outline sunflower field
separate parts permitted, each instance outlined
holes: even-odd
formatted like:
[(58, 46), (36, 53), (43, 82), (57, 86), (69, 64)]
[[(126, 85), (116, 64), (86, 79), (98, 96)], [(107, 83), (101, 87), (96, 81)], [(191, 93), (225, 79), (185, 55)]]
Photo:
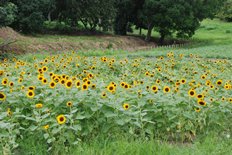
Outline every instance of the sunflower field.
[(41, 136), (48, 146), (48, 151), (56, 149), (62, 144), (67, 148), (74, 145), (78, 145), (82, 141), (96, 137), (100, 133), (109, 136), (109, 137), (120, 133), (136, 138), (141, 136), (151, 138), (157, 137), (174, 141), (191, 141), (199, 134), (205, 134), (214, 130), (222, 133), (231, 134), (232, 124), (231, 125), (232, 115), (232, 61), (224, 59), (205, 59), (193, 54), (187, 55), (170, 52), (165, 56), (160, 56), (148, 58), (142, 57), (127, 57), (121, 58), (110, 56), (106, 57), (92, 56), (87, 57), (79, 55), (75, 52), (52, 55), (41, 58), (35, 57), (29, 60), (21, 60), (16, 58), (10, 59), (5, 59), (0, 64), (0, 143), (3, 148), (11, 150), (17, 148), (20, 140), (24, 139), (26, 134), (30, 134), (36, 136)]

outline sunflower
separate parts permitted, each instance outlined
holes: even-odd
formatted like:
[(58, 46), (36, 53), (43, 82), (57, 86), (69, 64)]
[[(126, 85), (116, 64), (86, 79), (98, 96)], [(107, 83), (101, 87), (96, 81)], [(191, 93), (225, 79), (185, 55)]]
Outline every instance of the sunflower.
[(51, 88), (55, 88), (56, 84), (54, 81), (51, 81), (49, 84), (50, 89)]
[(202, 75), (201, 78), (201, 79), (205, 80), (203, 79), (206, 79), (206, 75)]
[(5, 85), (5, 87), (8, 83), (8, 79), (7, 78), (3, 78), (2, 81), (2, 85)]
[(128, 103), (124, 103), (123, 106), (124, 110), (128, 110), (130, 106)]
[(33, 98), (35, 95), (34, 91), (33, 90), (29, 90), (27, 93), (27, 97), (29, 98)]
[(11, 81), (9, 84), (10, 87), (13, 87), (14, 85), (13, 81), (12, 83)]
[(231, 104), (232, 102), (232, 98), (230, 98), (228, 99)]
[(216, 83), (218, 86), (222, 85), (222, 80), (217, 80)]
[(44, 129), (46, 130), (49, 129), (49, 125), (44, 125), (43, 128)]
[(35, 90), (35, 86), (30, 86), (29, 85), (28, 90), (34, 91)]
[(13, 113), (9, 107), (7, 110), (7, 115), (10, 116), (13, 114)]
[(185, 84), (186, 83), (186, 79), (182, 79), (180, 80), (182, 84)]
[(38, 80), (42, 81), (40, 80), (43, 80), (43, 76), (42, 75), (38, 75), (37, 79), (38, 77)]
[(202, 106), (206, 106), (206, 102), (204, 100), (200, 99), (198, 100), (198, 104)]
[(169, 93), (170, 91), (170, 87), (166, 86), (163, 88), (163, 92), (165, 93)]
[(96, 84), (92, 84), (91, 87), (93, 89), (97, 88), (96, 87)]
[(202, 110), (198, 107), (196, 108), (195, 109), (196, 112), (200, 112)]
[(225, 86), (224, 84), (224, 89), (229, 90), (230, 89), (230, 85), (226, 84)]
[(105, 92), (102, 92), (101, 96), (102, 98), (106, 98), (106, 96), (107, 96)]
[(70, 101), (68, 101), (66, 104), (67, 107), (70, 107), (74, 104)]
[(195, 97), (196, 93), (196, 91), (192, 89), (191, 88), (188, 92), (188, 95), (191, 97)]
[(80, 80), (77, 80), (75, 84), (76, 88), (79, 88), (81, 83), (80, 84)]
[(0, 101), (2, 101), (6, 99), (6, 95), (2, 92), (0, 92)]
[(19, 78), (18, 81), (20, 84), (23, 80), (23, 78)]
[(130, 86), (126, 83), (124, 86), (125, 89), (128, 89)]
[(43, 84), (47, 84), (47, 79), (45, 77), (42, 81)]
[(204, 97), (204, 95), (202, 94), (198, 94), (196, 97), (199, 99), (203, 99)]
[(161, 81), (158, 79), (156, 80), (156, 84), (160, 84)]
[(67, 80), (65, 84), (66, 88), (70, 89), (71, 87), (72, 89), (73, 82), (72, 84), (72, 80)]
[(41, 103), (39, 103), (34, 106), (38, 109), (39, 109), (43, 107), (43, 104)]
[(88, 80), (87, 82), (86, 80), (86, 84), (90, 85), (91, 83), (92, 82)]
[(4, 73), (4, 71), (2, 70), (0, 70), (0, 75), (1, 77)]
[(151, 88), (154, 93), (156, 93), (158, 91), (158, 87), (155, 85), (154, 84)]
[(49, 69), (48, 68), (47, 66), (43, 66), (42, 68), (43, 72), (45, 72)]
[(83, 85), (82, 83), (82, 90), (88, 90), (88, 84), (84, 83)]
[(111, 84), (107, 86), (107, 90), (110, 92), (114, 92), (115, 90), (115, 86)]
[(66, 117), (65, 116), (61, 114), (62, 115), (58, 115), (56, 118), (56, 119), (59, 125), (60, 124), (64, 124), (66, 121)]
[(66, 82), (66, 80), (65, 79), (61, 79), (60, 82), (63, 86)]

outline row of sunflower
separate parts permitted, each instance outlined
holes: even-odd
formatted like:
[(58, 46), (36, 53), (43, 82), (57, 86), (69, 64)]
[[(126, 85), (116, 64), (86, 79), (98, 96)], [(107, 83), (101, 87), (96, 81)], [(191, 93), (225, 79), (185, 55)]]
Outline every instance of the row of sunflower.
[[(5, 59), (0, 65), (0, 78), (1, 82), (0, 91), (0, 117), (1, 121), (0, 126), (4, 134), (0, 135), (7, 143), (9, 137), (21, 135), (22, 138), (24, 133), (41, 133), (53, 150), (58, 142), (64, 143), (68, 145), (74, 145), (86, 137), (93, 137), (103, 132), (106, 133), (124, 131), (121, 133), (129, 133), (134, 136), (143, 135), (154, 135), (158, 134), (168, 138), (174, 139), (176, 135), (183, 135), (184, 139), (190, 140), (193, 135), (199, 134), (216, 127), (220, 130), (230, 130), (228, 123), (231, 119), (232, 101), (232, 64), (231, 60), (206, 60), (190, 53), (189, 57), (182, 54), (177, 55), (171, 52), (164, 56), (149, 58), (129, 58), (117, 59), (114, 57), (88, 57), (80, 56), (75, 53), (60, 54), (38, 58), (34, 57), (28, 60), (19, 60), (15, 58), (12, 60)], [(17, 147), (17, 143), (11, 143), (12, 147)]]

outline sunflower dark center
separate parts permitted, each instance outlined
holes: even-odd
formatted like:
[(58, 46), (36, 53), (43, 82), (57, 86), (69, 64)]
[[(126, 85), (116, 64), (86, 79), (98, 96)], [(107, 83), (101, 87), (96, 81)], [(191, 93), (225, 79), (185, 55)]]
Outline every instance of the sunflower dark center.
[(85, 85), (83, 85), (83, 89), (87, 89), (87, 86)]
[(29, 92), (29, 96), (32, 96), (34, 94), (31, 92)]
[(5, 97), (2, 93), (0, 93), (0, 97), (1, 99)]
[(67, 86), (70, 87), (72, 83), (70, 81), (69, 83), (68, 81)]
[(62, 122), (64, 121), (64, 118), (62, 117), (61, 116), (59, 120)]
[(194, 95), (194, 92), (192, 91), (191, 90), (190, 95)]
[(202, 101), (199, 102), (200, 105), (203, 105), (206, 104)]

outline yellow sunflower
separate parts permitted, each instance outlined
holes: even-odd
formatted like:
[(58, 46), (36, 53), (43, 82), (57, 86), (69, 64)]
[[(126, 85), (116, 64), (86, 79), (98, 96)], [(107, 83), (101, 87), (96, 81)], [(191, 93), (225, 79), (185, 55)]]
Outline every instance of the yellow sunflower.
[(191, 88), (188, 92), (188, 95), (191, 97), (195, 97), (196, 93), (196, 91), (192, 89)]
[(2, 92), (0, 92), (0, 101), (2, 101), (6, 99), (6, 95)]
[(49, 85), (50, 88), (55, 88), (56, 84), (54, 81), (51, 81)]
[(66, 88), (71, 89), (73, 84), (72, 80), (67, 80), (65, 84)]
[(151, 87), (152, 91), (156, 93), (158, 91), (158, 87), (155, 85), (154, 85)]
[(67, 107), (70, 107), (74, 104), (70, 101), (68, 101), (66, 104)]
[(165, 86), (163, 89), (164, 94), (165, 93), (169, 93), (171, 89), (169, 88), (171, 87)]
[(56, 118), (56, 119), (58, 123), (59, 125), (60, 123), (60, 125), (65, 123), (66, 121), (66, 117), (65, 116), (61, 114), (62, 115), (58, 115)]
[(34, 106), (38, 109), (39, 109), (43, 107), (43, 104), (41, 103), (39, 103)]
[(128, 110), (130, 106), (128, 103), (124, 103), (123, 106), (124, 110)]
[(29, 98), (33, 98), (35, 95), (34, 91), (33, 90), (29, 90), (27, 93), (27, 97)]

